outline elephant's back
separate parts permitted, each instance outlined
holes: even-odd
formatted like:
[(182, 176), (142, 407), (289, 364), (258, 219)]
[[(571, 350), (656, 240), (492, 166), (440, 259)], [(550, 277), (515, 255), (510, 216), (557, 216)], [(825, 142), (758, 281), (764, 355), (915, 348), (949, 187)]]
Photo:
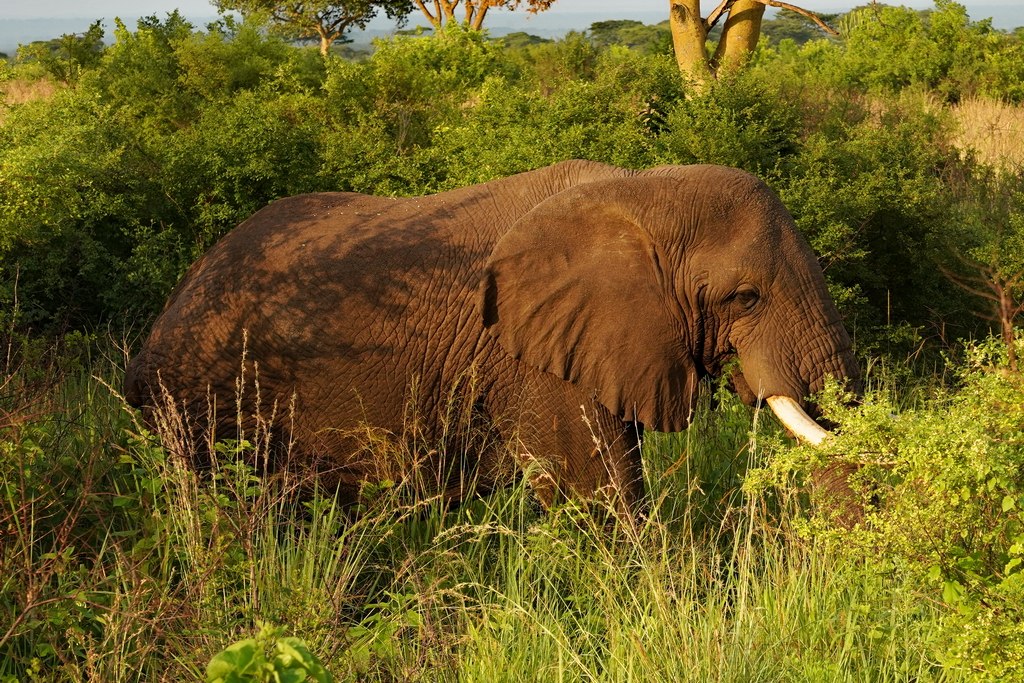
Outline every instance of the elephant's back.
[[(193, 265), (173, 293), (140, 354), (129, 366), (125, 391), (134, 405), (149, 403), (158, 378), (178, 400), (201, 401), (208, 387), (222, 405), (229, 405), (246, 358), (250, 380), (258, 369), (265, 400), (287, 401), (297, 386), (316, 404), (355, 408), (360, 401), (376, 402), (371, 393), (401, 390), (379, 376), (370, 377), (365, 368), (383, 368), (397, 381), (424, 373), (424, 354), (465, 321), (446, 321), (445, 317), (468, 315), (465, 303), (478, 261), (490, 250), (490, 240), (472, 236), (473, 228), (460, 218), (466, 198), (446, 195), (407, 199), (389, 199), (349, 193), (317, 193), (281, 199), (265, 207), (227, 234)], [(331, 375), (345, 378), (345, 385), (331, 379)]]
[[(479, 358), (488, 355), (493, 344), (482, 325), (476, 299), (483, 267), (496, 241), (538, 202), (570, 186), (623, 171), (584, 162), (567, 162), (554, 167), (431, 196), (395, 199), (348, 193), (314, 193), (277, 200), (250, 217), (214, 245), (185, 275), (154, 325), (146, 345), (128, 369), (125, 392), (136, 405), (148, 403), (158, 378), (180, 402), (202, 402), (210, 391), (222, 406), (232, 406), (237, 379), (245, 366), (250, 381), (258, 370), (265, 406), (275, 399), (285, 406), (294, 391), (309, 405), (329, 406), (332, 414), (317, 417), (324, 427), (360, 417), (366, 406), (375, 406), (377, 424), (401, 424), (402, 397), (414, 382), (422, 394), (441, 395)], [(397, 414), (379, 414), (397, 406)]]

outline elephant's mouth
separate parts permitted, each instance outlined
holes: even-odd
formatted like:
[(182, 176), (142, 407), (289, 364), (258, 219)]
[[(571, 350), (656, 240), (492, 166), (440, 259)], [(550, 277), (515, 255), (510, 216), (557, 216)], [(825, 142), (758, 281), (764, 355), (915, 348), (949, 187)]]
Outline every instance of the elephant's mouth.
[[(788, 431), (802, 441), (818, 445), (830, 436), (830, 432), (818, 424), (797, 401), (790, 397), (782, 395), (768, 396), (765, 401), (779, 420)], [(727, 380), (731, 389), (745, 402), (752, 405), (759, 399), (751, 390), (738, 367), (732, 362), (738, 357), (734, 349), (713, 359), (707, 366), (714, 377), (725, 369), (728, 373)]]
[(731, 348), (714, 356), (707, 356), (703, 359), (700, 369), (704, 376), (719, 377), (726, 374), (726, 380), (731, 384), (734, 378), (740, 374), (737, 359), (737, 352)]
[[(817, 446), (830, 436), (830, 432), (819, 425), (804, 409), (799, 402), (790, 397), (782, 395), (773, 395), (764, 400), (785, 428), (800, 440)], [(730, 388), (746, 403), (753, 405), (760, 398), (751, 391), (736, 362), (738, 353), (733, 347), (726, 351), (705, 360), (703, 369), (705, 373), (714, 377), (720, 376), (724, 372), (728, 374), (726, 378)]]

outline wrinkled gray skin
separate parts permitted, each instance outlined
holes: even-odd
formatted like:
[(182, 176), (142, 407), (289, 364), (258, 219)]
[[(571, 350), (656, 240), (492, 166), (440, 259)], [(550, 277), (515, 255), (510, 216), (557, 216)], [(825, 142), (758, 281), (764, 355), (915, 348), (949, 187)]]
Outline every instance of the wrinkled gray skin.
[[(422, 447), (415, 475), (449, 497), (458, 498), (471, 474), (482, 491), (501, 483), (503, 449), (492, 444), (514, 442), (518, 464), (540, 463), (529, 472), (543, 501), (560, 496), (609, 497), (629, 509), (643, 498), (639, 445), (644, 428), (673, 432), (688, 426), (700, 381), (737, 356), (743, 372), (732, 381), (745, 401), (778, 394), (801, 401), (823, 387), (826, 376), (857, 377), (849, 341), (815, 258), (780, 201), (759, 179), (735, 169), (712, 166), (668, 166), (637, 172), (591, 162), (571, 161), (496, 181), (422, 198), (393, 199), (346, 193), (309, 194), (275, 201), (229, 233), (192, 267), (172, 295), (141, 351), (127, 367), (126, 398), (153, 419), (159, 380), (201, 433), (211, 395), (219, 437), (236, 435), (236, 381), (244, 364), (248, 381), (242, 413), (268, 413), (279, 404), (272, 432), (292, 458), (355, 500), (362, 482), (394, 476), (400, 465), (367, 444), (385, 433), (396, 442), (416, 439), (440, 448)], [(472, 422), (473, 437), (455, 433), (452, 422)], [(251, 385), (258, 374), (259, 406)]]

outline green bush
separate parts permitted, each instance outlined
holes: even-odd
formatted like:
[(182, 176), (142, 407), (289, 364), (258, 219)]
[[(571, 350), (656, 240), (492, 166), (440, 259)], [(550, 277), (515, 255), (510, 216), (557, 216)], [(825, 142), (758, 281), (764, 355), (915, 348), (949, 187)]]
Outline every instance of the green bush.
[[(971, 22), (964, 6), (950, 0), (936, 0), (934, 10), (916, 11), (910, 8), (881, 5), (857, 8), (843, 17), (839, 23), (843, 36), (840, 45), (826, 51), (829, 56), (825, 69), (835, 84), (874, 94), (892, 94), (908, 88), (933, 91), (952, 103), (968, 96), (979, 95), (1020, 102), (1022, 94), (1020, 80), (1024, 47), (1019, 38), (993, 29), (990, 20)], [(821, 47), (807, 45), (799, 54), (821, 53)]]
[(667, 112), (664, 132), (659, 136), (656, 144), (660, 159), (665, 163), (710, 163), (738, 167), (763, 176), (783, 169), (800, 148), (801, 121), (795, 104), (762, 82), (742, 74), (737, 77), (716, 82), (705, 94), (684, 99)]
[(47, 99), (16, 105), (6, 114), (0, 132), (0, 300), (8, 305), (18, 300), (20, 324), (44, 330), (89, 329), (112, 322), (127, 326), (152, 317), (186, 267), (228, 229), (276, 197), (335, 186), (320, 179), (320, 137), (325, 118), (321, 102), (312, 95), (324, 76), (322, 60), (312, 67), (306, 52), (265, 37), (246, 25), (229, 25), (199, 34), (175, 12), (164, 21), (143, 19), (134, 33), (120, 24), (116, 41), (73, 86)]
[(823, 403), (827, 417), (838, 425), (838, 434), (822, 449), (779, 450), (770, 470), (783, 481), (809, 481), (821, 466), (841, 464), (852, 472), (850, 493), (864, 512), (863, 519), (851, 527), (849, 518), (834, 521), (832, 507), (822, 506), (806, 522), (804, 534), (829, 543), (850, 561), (877, 572), (905, 576), (918, 592), (946, 607), (935, 654), (945, 666), (964, 673), (968, 680), (1024, 680), (1024, 613), (1020, 610), (1024, 593), (1024, 376), (1006, 369), (1007, 351), (1000, 341), (991, 339), (968, 346), (952, 387), (939, 390), (901, 410), (890, 387), (866, 395), (863, 404), (853, 409), (844, 407), (847, 397), (834, 390)]
[(851, 124), (825, 125), (810, 134), (787, 170), (772, 182), (816, 252), (851, 325), (864, 331), (896, 321), (924, 325), (931, 320), (943, 320), (965, 332), (971, 322), (964, 320), (956, 288), (937, 270), (945, 234), (957, 224), (951, 209), (955, 198), (945, 178), (960, 165), (955, 153), (951, 151), (945, 122), (911, 102), (905, 105), (892, 103), (876, 114)]
[(656, 139), (664, 126), (665, 113), (682, 98), (682, 89), (674, 62), (663, 56), (641, 56), (626, 50), (608, 50), (599, 55), (595, 79), (568, 78), (546, 82), (546, 92), (539, 92), (528, 83), (516, 83), (503, 76), (490, 77), (479, 90), (475, 105), (439, 131), (433, 152), (437, 164), (449, 168), (445, 189), (501, 177), (572, 158), (587, 158), (639, 169), (657, 164)]
[(94, 67), (99, 61), (103, 52), (103, 42), (104, 32), (100, 21), (96, 21), (82, 34), (65, 34), (58, 38), (45, 42), (41, 41), (19, 46), (17, 57), (19, 63), (35, 63), (41, 66), (49, 76), (58, 81), (68, 83), (76, 81), (83, 72)]
[(29, 103), (10, 112), (0, 131), (0, 296), (5, 303), (19, 299), (24, 323), (37, 327), (61, 323), (75, 327), (98, 323), (112, 310), (131, 311), (134, 294), (127, 292), (121, 281), (111, 275), (121, 270), (132, 253), (128, 235), (165, 217), (168, 201), (160, 195), (153, 173), (152, 147), (127, 118), (78, 91), (61, 91), (48, 100)]
[(522, 69), (532, 88), (546, 94), (563, 82), (574, 80), (593, 80), (598, 71), (598, 62), (601, 51), (582, 33), (570, 32), (560, 40), (529, 45), (516, 50), (508, 50), (506, 53), (511, 64), (517, 65)]
[(105, 52), (100, 67), (83, 79), (82, 88), (98, 94), (106, 101), (128, 113), (138, 126), (154, 131), (167, 131), (186, 124), (195, 113), (196, 105), (178, 80), (183, 70), (175, 55), (175, 44), (190, 38), (193, 28), (176, 10), (162, 22), (154, 16), (139, 20), (137, 30), (133, 32), (119, 20), (114, 31), (115, 41)]
[(173, 224), (190, 242), (190, 259), (195, 260), (221, 235), (274, 199), (333, 187), (318, 178), (321, 155), (320, 138), (324, 123), (323, 105), (317, 97), (300, 94), (277, 94), (261, 89), (241, 93), (220, 105), (205, 108), (189, 128), (165, 140), (163, 150), (164, 188), (175, 200), (176, 208), (181, 212)]
[[(672, 58), (615, 46), (600, 49), (580, 35), (515, 49), (455, 27), (436, 37), (406, 36), (379, 42), (373, 55), (361, 62), (322, 60), (314, 50), (292, 48), (248, 25), (223, 21), (199, 33), (174, 12), (163, 20), (144, 18), (135, 32), (119, 26), (116, 40), (70, 89), (48, 103), (15, 106), (0, 131), (5, 187), (0, 190), (0, 297), (11, 303), (17, 279), (23, 322), (40, 327), (82, 327), (151, 317), (186, 266), (233, 225), (278, 196), (316, 190), (348, 190), (398, 196), (436, 192), (579, 157), (639, 168), (662, 163), (720, 163), (745, 168), (763, 177), (778, 191), (821, 256), (835, 294), (868, 349), (882, 324), (905, 324), (966, 333), (977, 326), (965, 316), (972, 305), (933, 267), (955, 226), (963, 193), (952, 185), (986, 182), (952, 147), (952, 128), (925, 97), (883, 95), (899, 87), (939, 87), (942, 81), (915, 75), (902, 85), (850, 56), (869, 61), (883, 53), (873, 41), (892, 41), (872, 16), (852, 24), (847, 44), (813, 40), (802, 47), (762, 45), (751, 69), (700, 94), (685, 92)], [(907, 13), (904, 29), (932, 43), (938, 35), (995, 40), (1006, 60), (1015, 39), (966, 22), (957, 6), (943, 5), (926, 18)], [(941, 73), (952, 73), (965, 57), (941, 51)], [(844, 68), (877, 80), (875, 85), (851, 81)], [(973, 82), (992, 71), (974, 71)]]

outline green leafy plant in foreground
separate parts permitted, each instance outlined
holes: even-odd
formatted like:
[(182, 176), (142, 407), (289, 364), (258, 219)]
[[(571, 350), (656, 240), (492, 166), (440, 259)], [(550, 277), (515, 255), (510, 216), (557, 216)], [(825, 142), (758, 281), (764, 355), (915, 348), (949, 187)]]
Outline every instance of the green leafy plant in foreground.
[(206, 669), (206, 683), (246, 683), (250, 682), (297, 683), (308, 681), (319, 683), (333, 683), (334, 679), (300, 638), (282, 636), (283, 630), (264, 623), (255, 637), (242, 640), (231, 645), (212, 658)]

